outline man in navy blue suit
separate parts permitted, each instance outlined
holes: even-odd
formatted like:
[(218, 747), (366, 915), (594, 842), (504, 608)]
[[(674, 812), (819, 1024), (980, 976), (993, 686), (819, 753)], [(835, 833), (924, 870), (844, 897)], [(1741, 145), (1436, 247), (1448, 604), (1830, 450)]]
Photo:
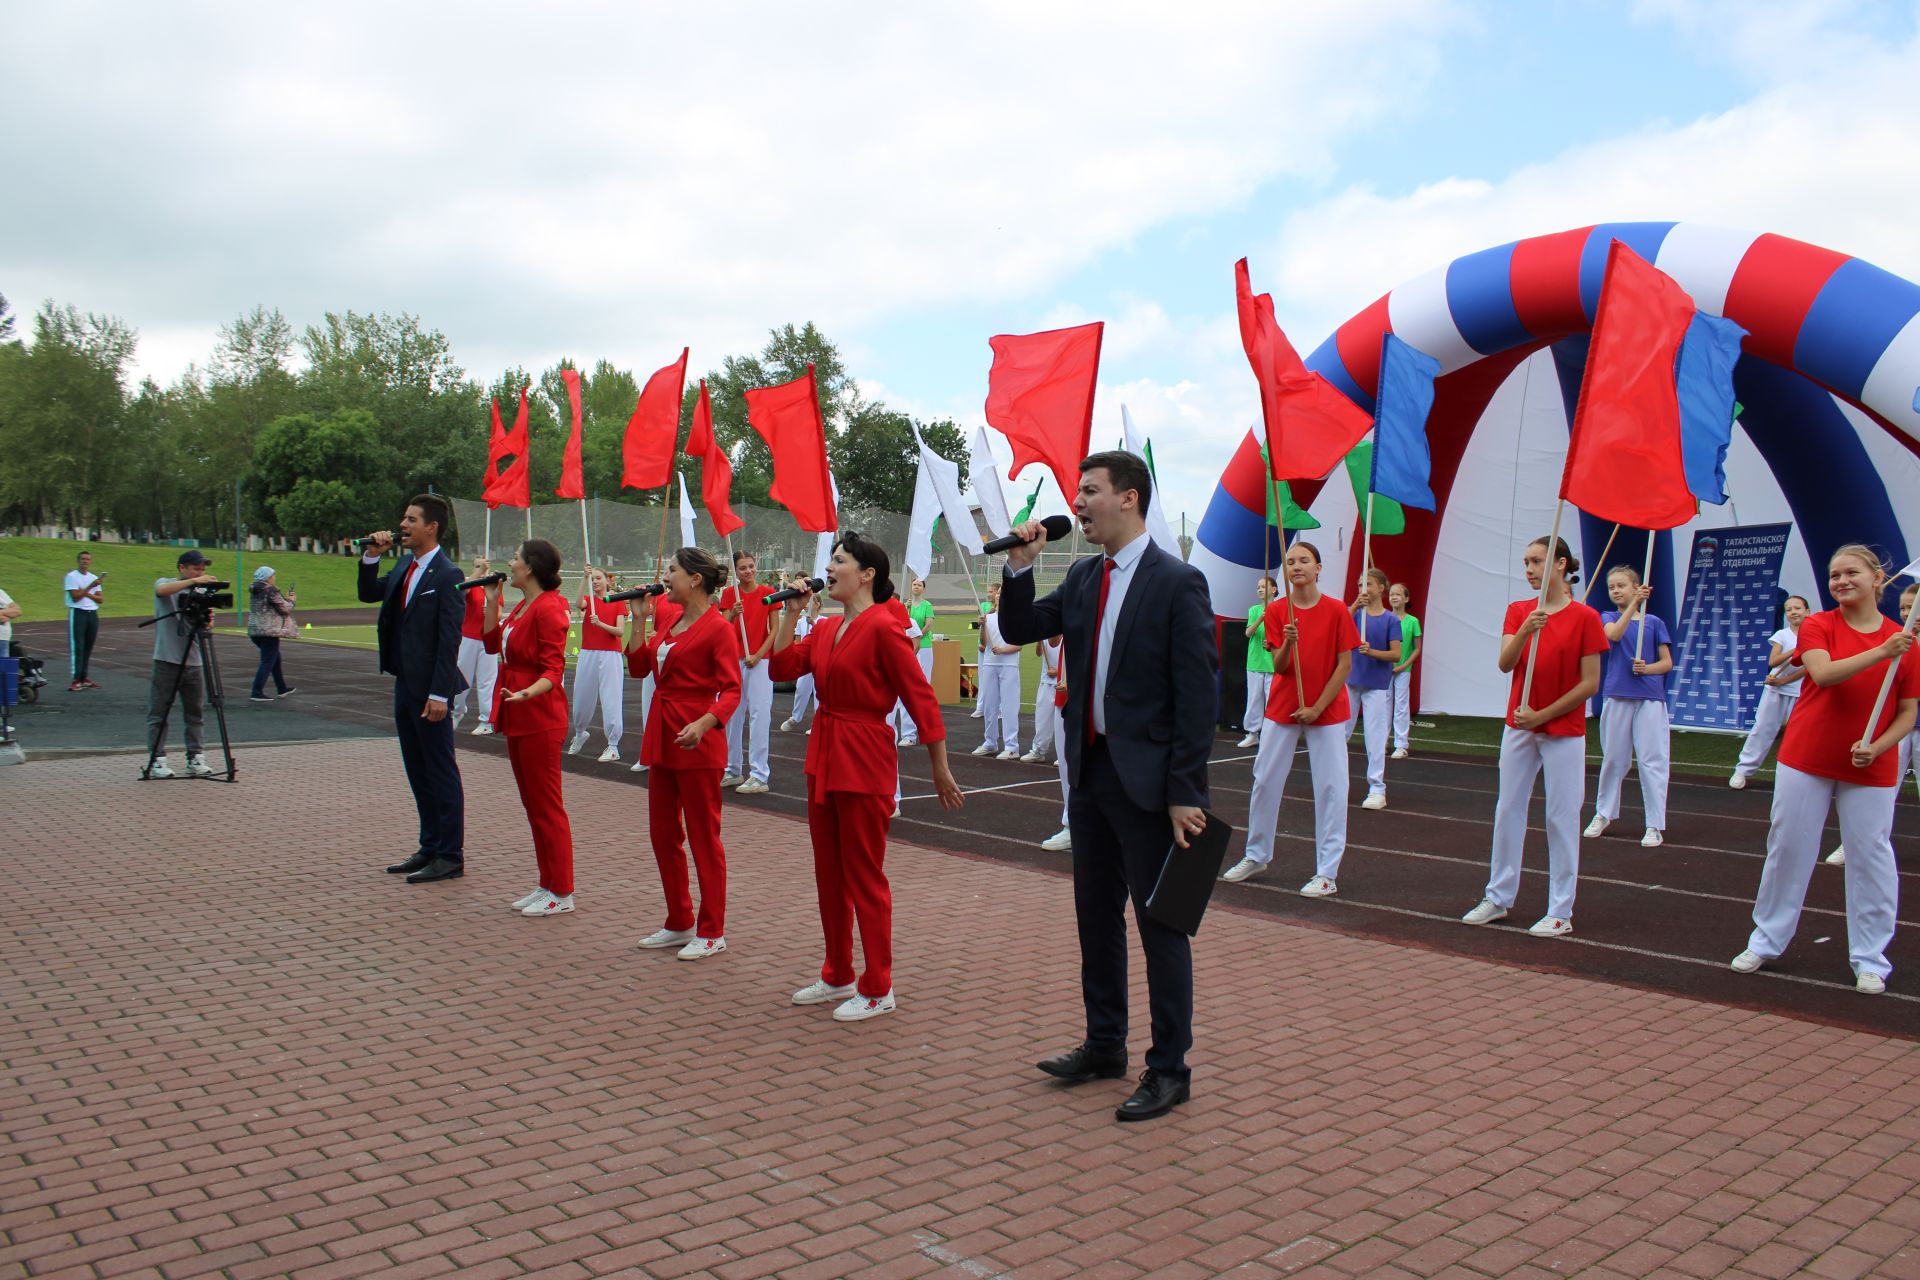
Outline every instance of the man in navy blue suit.
[(446, 501), (428, 494), (412, 498), (399, 525), (399, 544), (405, 553), (386, 576), (376, 573), (382, 556), (395, 542), (389, 530), (371, 535), (359, 567), (358, 594), (363, 602), (380, 604), (377, 627), (380, 670), (394, 676), (394, 718), (405, 771), (419, 814), (419, 848), (412, 856), (385, 869), (414, 885), (460, 877), (464, 871), (464, 796), (457, 766), (449, 700), (468, 686), (457, 665), (465, 600), (457, 588), (463, 575), (439, 546), (450, 516)]
[(1038, 1064), (1042, 1072), (1069, 1082), (1122, 1077), (1127, 1066), (1127, 901), (1131, 898), (1146, 962), (1152, 1040), (1138, 1088), (1116, 1111), (1121, 1122), (1154, 1119), (1188, 1099), (1190, 1086), (1185, 1054), (1192, 1041), (1192, 970), (1188, 936), (1148, 915), (1144, 909), (1171, 848), (1206, 829), (1207, 768), (1217, 711), (1214, 616), (1204, 575), (1153, 544), (1144, 524), (1153, 482), (1141, 457), (1113, 450), (1083, 459), (1074, 508), (1082, 533), (1105, 553), (1073, 564), (1060, 588), (1036, 601), (1032, 567), (1046, 537), (1041, 521), (1030, 521), (1014, 531), (1029, 540), (1008, 553), (999, 610), (1004, 640), (1022, 646), (1062, 634), (1069, 697), (1064, 711), (1075, 904), (1087, 1033), (1079, 1047)]

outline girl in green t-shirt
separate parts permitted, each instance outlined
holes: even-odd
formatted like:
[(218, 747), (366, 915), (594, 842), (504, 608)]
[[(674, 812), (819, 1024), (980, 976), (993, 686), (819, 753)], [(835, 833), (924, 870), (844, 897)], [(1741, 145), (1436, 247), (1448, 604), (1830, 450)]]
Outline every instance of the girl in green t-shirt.
[(1273, 670), (1273, 656), (1266, 643), (1264, 629), (1264, 618), (1267, 607), (1278, 594), (1277, 583), (1271, 576), (1263, 576), (1257, 584), (1258, 599), (1248, 612), (1246, 660), (1246, 683), (1247, 695), (1243, 717), (1244, 736), (1237, 745), (1241, 748), (1257, 747), (1264, 718)]
[(1393, 759), (1404, 759), (1408, 756), (1411, 715), (1411, 667), (1420, 654), (1422, 630), (1420, 621), (1408, 612), (1411, 591), (1405, 583), (1393, 583), (1389, 590), (1388, 600), (1391, 611), (1399, 619), (1402, 630), (1402, 657), (1394, 667), (1391, 682), (1393, 710), (1392, 721), (1394, 740)]

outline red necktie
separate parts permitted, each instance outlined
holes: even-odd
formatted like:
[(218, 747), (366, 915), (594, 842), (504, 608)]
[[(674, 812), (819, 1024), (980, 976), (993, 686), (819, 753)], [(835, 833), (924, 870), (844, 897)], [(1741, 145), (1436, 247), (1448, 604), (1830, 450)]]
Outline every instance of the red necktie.
[(402, 609), (406, 607), (411, 582), (418, 567), (418, 559), (410, 562), (402, 583), (400, 594)]
[(1087, 676), (1087, 717), (1085, 725), (1085, 743), (1091, 747), (1096, 737), (1093, 700), (1096, 695), (1100, 637), (1110, 590), (1110, 581), (1116, 562), (1110, 557), (1104, 559), (1094, 629), (1094, 644)]

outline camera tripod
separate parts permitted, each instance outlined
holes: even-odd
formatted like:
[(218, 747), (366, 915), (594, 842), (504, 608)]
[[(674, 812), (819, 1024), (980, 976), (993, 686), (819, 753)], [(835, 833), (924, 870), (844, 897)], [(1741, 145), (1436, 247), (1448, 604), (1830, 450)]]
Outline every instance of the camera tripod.
[(147, 761), (140, 770), (141, 780), (150, 779), (155, 762), (165, 749), (171, 713), (185, 679), (188, 663), (196, 649), (199, 656), (204, 695), (214, 712), (226, 766), (225, 770), (203, 775), (210, 780), (237, 781), (237, 768), (224, 710), (224, 696), (211, 635), (211, 611), (177, 609), (139, 623), (142, 628), (169, 619), (182, 619), (189, 631), (186, 653), (178, 664), (165, 664), (174, 672), (156, 730), (152, 733)]

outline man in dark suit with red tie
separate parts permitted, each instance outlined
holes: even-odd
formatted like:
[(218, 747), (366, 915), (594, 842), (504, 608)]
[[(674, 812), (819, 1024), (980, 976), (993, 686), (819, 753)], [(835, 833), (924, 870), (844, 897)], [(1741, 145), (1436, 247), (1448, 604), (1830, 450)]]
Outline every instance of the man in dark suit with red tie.
[(1138, 1088), (1116, 1112), (1121, 1121), (1156, 1118), (1188, 1098), (1190, 1086), (1185, 1054), (1192, 1041), (1192, 970), (1188, 936), (1147, 916), (1145, 907), (1170, 849), (1204, 830), (1209, 757), (1217, 708), (1217, 652), (1209, 593), (1203, 574), (1153, 545), (1144, 525), (1153, 483), (1141, 457), (1114, 450), (1084, 459), (1074, 509), (1083, 534), (1105, 554), (1076, 562), (1059, 589), (1036, 601), (1031, 567), (1047, 539), (1041, 521), (1031, 521), (1014, 530), (1029, 541), (1009, 552), (999, 608), (1003, 638), (1021, 646), (1063, 633), (1068, 694), (1065, 717), (1075, 901), (1088, 1032), (1080, 1047), (1039, 1064), (1041, 1071), (1069, 1082), (1122, 1077), (1127, 1069), (1126, 903), (1131, 898), (1146, 960), (1152, 1040)]
[(414, 885), (460, 877), (464, 871), (464, 795), (457, 765), (448, 701), (468, 686), (457, 665), (465, 601), (457, 588), (463, 575), (439, 546), (450, 516), (445, 500), (430, 494), (412, 498), (399, 525), (399, 543), (405, 553), (387, 575), (377, 575), (379, 560), (395, 539), (388, 530), (370, 535), (359, 567), (358, 592), (361, 602), (380, 604), (377, 627), (380, 670), (394, 676), (394, 717), (406, 775), (417, 805), (420, 829), (418, 850), (410, 857), (385, 869)]

